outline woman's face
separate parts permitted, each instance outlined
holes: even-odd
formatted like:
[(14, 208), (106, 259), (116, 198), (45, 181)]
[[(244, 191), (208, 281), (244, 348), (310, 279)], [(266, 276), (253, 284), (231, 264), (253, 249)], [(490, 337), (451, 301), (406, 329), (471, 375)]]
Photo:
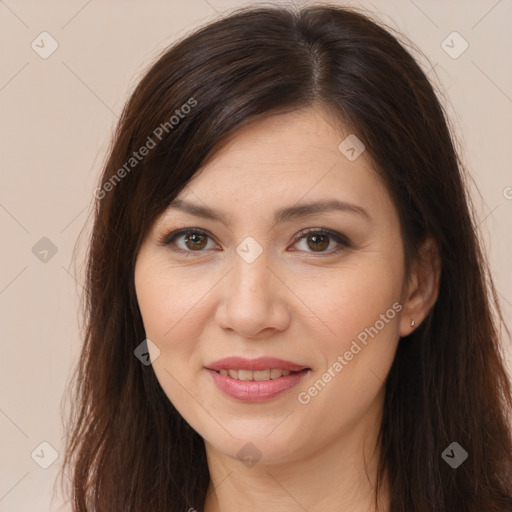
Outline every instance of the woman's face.
[[(170, 207), (155, 223), (141, 246), (135, 269), (136, 292), (153, 361), (153, 368), (163, 390), (182, 416), (205, 440), (208, 451), (254, 462), (286, 462), (311, 455), (343, 439), (378, 427), (385, 383), (400, 337), (409, 333), (410, 318), (402, 314), (404, 261), (398, 215), (388, 193), (375, 174), (365, 152), (356, 158), (359, 149), (350, 138), (340, 146), (350, 132), (340, 133), (322, 112), (311, 108), (259, 121), (242, 129), (223, 151), (197, 174), (178, 198), (183, 201), (179, 209)], [(180, 229), (197, 229), (199, 233), (182, 233), (174, 237), (168, 235)], [(158, 244), (167, 237), (168, 245)]]

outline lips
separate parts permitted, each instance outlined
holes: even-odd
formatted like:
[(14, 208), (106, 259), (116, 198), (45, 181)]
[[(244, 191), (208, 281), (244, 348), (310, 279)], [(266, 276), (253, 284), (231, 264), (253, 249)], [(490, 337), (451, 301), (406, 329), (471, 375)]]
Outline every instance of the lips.
[(254, 359), (248, 359), (234, 356), (232, 357), (224, 358), (214, 362), (206, 366), (207, 369), (218, 371), (223, 369), (228, 370), (243, 370), (260, 371), (274, 368), (276, 369), (287, 370), (291, 372), (298, 372), (308, 368), (307, 366), (301, 365), (281, 359), (270, 357), (262, 357)]
[(244, 402), (260, 402), (272, 399), (296, 385), (311, 369), (303, 365), (280, 359), (268, 357), (263, 357), (255, 359), (247, 359), (239, 357), (229, 357), (214, 362), (205, 367), (212, 377), (214, 382), (221, 391), (231, 397)]
[(227, 376), (237, 380), (252, 381), (266, 381), (275, 379), (290, 375), (292, 371), (278, 368), (271, 368), (256, 371), (243, 369), (223, 369), (218, 372), (222, 375)]

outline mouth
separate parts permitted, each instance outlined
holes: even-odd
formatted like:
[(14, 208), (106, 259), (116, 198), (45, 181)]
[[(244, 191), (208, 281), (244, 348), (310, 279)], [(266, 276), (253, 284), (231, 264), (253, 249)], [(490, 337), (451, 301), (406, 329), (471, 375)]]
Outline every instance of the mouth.
[(292, 362), (274, 358), (264, 357), (256, 359), (248, 359), (237, 357), (230, 357), (215, 362), (205, 367), (219, 390), (230, 397), (243, 402), (261, 402), (275, 398), (297, 385), (300, 380), (312, 370), (311, 368)]
[(212, 370), (221, 375), (229, 377), (236, 380), (245, 381), (254, 381), (259, 382), (273, 380), (307, 371), (309, 367), (299, 371), (294, 371), (278, 368), (270, 368), (263, 370), (255, 370), (257, 371), (242, 369), (227, 369), (223, 368), (219, 370)]

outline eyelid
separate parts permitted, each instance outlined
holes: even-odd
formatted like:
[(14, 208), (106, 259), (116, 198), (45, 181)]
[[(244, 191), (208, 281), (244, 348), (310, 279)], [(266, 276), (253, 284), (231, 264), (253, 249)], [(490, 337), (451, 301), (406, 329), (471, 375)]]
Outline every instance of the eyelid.
[(317, 252), (313, 251), (301, 251), (293, 248), (293, 252), (301, 252), (305, 254), (307, 258), (326, 258), (337, 254), (345, 250), (353, 247), (353, 245), (349, 238), (341, 233), (324, 228), (307, 228), (301, 231), (293, 238), (293, 244), (295, 244), (303, 239), (309, 234), (318, 234), (327, 236), (337, 244), (336, 248), (325, 251), (321, 251)]
[[(205, 236), (209, 239), (215, 241), (215, 238), (206, 230), (198, 228), (182, 228), (165, 234), (158, 239), (158, 245), (163, 246), (169, 246), (176, 239), (186, 234), (196, 234), (201, 236)], [(206, 252), (203, 250), (199, 251), (195, 251), (185, 250), (184, 250), (177, 247), (170, 249), (177, 253), (184, 254), (187, 256), (193, 256), (196, 254), (198, 255), (202, 252)]]
[(183, 228), (172, 232), (166, 233), (158, 239), (158, 244), (164, 246), (169, 245), (173, 240), (181, 235), (186, 234), (192, 234), (205, 235), (214, 240), (214, 238), (208, 231), (198, 228)]
[[(297, 233), (293, 239), (293, 245), (309, 234), (318, 234), (328, 236), (340, 246), (328, 251), (322, 251), (318, 252), (310, 251), (300, 251), (313, 255), (326, 256), (334, 254), (338, 252), (342, 249), (352, 247), (352, 242), (344, 234), (324, 228), (306, 228)], [(185, 234), (197, 234), (201, 236), (205, 236), (215, 242), (215, 238), (208, 231), (200, 228), (183, 228), (165, 234), (158, 239), (158, 245), (164, 246), (168, 246), (176, 239)], [(196, 251), (184, 250), (178, 248), (173, 248), (172, 251), (188, 255), (195, 253), (199, 254), (207, 251), (203, 250)]]
[(341, 233), (324, 228), (306, 228), (298, 233), (293, 240), (294, 243), (298, 241), (304, 237), (309, 234), (319, 234), (331, 237), (333, 239), (337, 242), (343, 245), (349, 246), (351, 244), (350, 240), (346, 236)]

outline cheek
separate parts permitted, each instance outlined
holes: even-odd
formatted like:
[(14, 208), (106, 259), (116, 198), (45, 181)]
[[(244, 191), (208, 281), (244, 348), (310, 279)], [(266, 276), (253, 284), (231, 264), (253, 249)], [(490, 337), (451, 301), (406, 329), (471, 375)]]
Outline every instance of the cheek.
[[(314, 378), (299, 390), (304, 392), (302, 403), (309, 401), (308, 411), (316, 410), (319, 414), (337, 416), (329, 407), (334, 402), (340, 406), (346, 419), (357, 418), (376, 397), (385, 380), (393, 361), (399, 337), (399, 318), (402, 307), (399, 302), (401, 286), (399, 260), (394, 265), (380, 257), (362, 259), (338, 269), (330, 279), (319, 279), (320, 287), (300, 287), (298, 292), (303, 300), (321, 321), (323, 331), (328, 334), (315, 339), (316, 350), (321, 354), (321, 364)], [(311, 325), (319, 323), (318, 319), (312, 318)]]
[(197, 273), (171, 268), (157, 261), (148, 262), (136, 269), (135, 281), (138, 301), (142, 316), (147, 337), (155, 340), (161, 349), (171, 346), (178, 351), (190, 351), (193, 346), (193, 333), (200, 328), (200, 323), (190, 320), (201, 314), (205, 303), (203, 298), (213, 286), (214, 282), (211, 277), (197, 279)]
[(310, 318), (310, 324), (316, 323), (322, 326), (327, 338), (333, 340), (330, 349), (337, 351), (348, 343), (366, 328), (374, 325), (388, 310), (386, 328), (392, 324), (397, 327), (396, 305), (394, 310), (392, 305), (400, 299), (401, 281), (399, 264), (393, 265), (379, 257), (362, 258), (358, 261), (351, 262), (335, 270), (320, 272), (316, 269), (311, 275), (301, 275), (293, 285), (296, 294), (306, 306), (310, 313), (304, 316)]
[(135, 275), (135, 282), (137, 298), (143, 321), (146, 337), (156, 344), (160, 352), (152, 366), (158, 381), (169, 399), (181, 411), (188, 411), (190, 407), (190, 395), (186, 392), (192, 390), (198, 363), (198, 349), (197, 342), (200, 338), (201, 321), (197, 317), (201, 315), (202, 307), (201, 299), (210, 287), (202, 280), (194, 280), (190, 278), (191, 272), (180, 271), (154, 259), (148, 258), (137, 263)]

